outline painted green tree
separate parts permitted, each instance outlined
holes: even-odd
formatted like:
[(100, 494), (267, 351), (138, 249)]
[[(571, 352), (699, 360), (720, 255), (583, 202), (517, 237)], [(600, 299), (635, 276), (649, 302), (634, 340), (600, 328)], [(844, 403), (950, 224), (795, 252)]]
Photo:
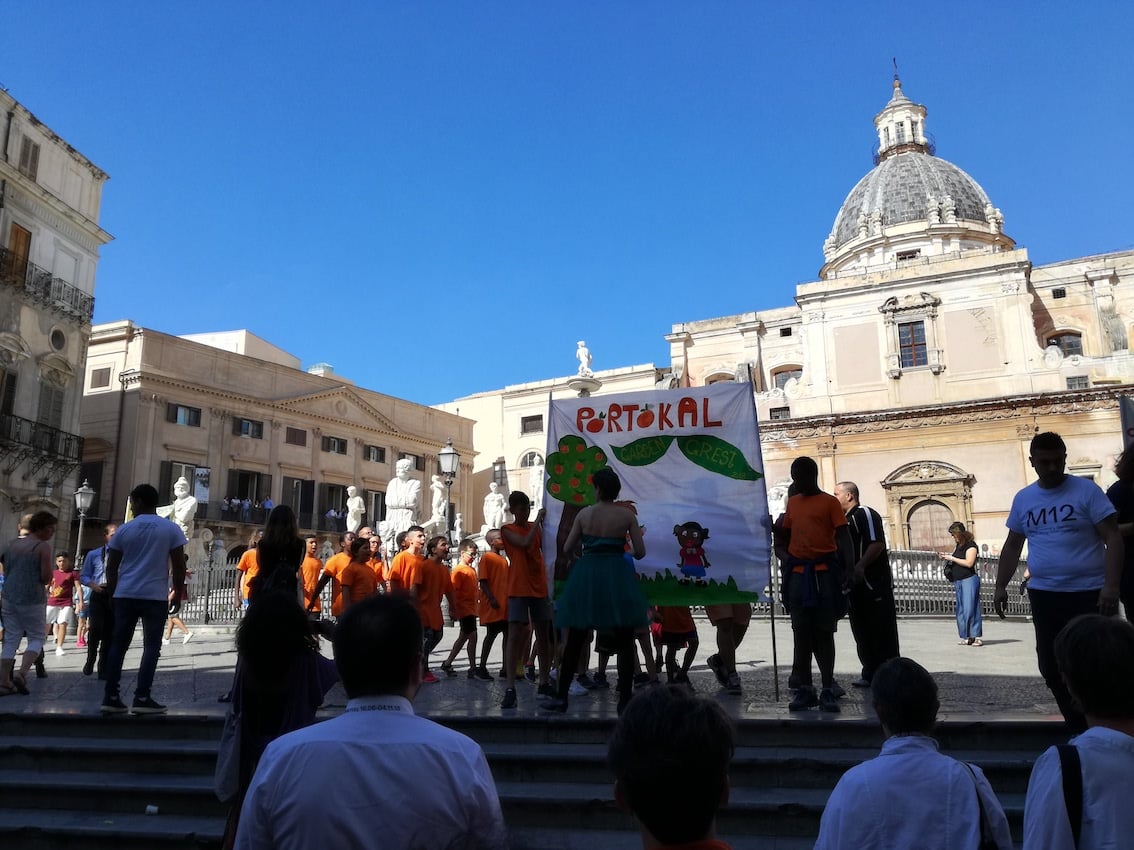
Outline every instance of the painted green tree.
[(606, 453), (600, 448), (588, 445), (580, 436), (566, 435), (559, 439), (558, 450), (547, 457), (545, 466), (548, 477), (545, 487), (547, 494), (564, 504), (556, 537), (555, 580), (564, 580), (575, 553), (565, 552), (565, 543), (575, 519), (582, 508), (595, 503), (593, 484), (593, 475), (595, 471), (608, 465)]

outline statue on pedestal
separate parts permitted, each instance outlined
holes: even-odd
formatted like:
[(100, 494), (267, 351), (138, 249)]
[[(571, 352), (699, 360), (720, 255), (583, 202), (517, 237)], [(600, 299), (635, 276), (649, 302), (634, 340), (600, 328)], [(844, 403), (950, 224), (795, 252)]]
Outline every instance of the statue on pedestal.
[(498, 484), (494, 481), (489, 483), (489, 493), (484, 497), (483, 507), (485, 530), (500, 528), (504, 523), (504, 517), (506, 505), (505, 497), (500, 493)]
[(576, 357), (579, 361), (578, 375), (581, 377), (592, 377), (593, 375), (591, 368), (592, 357), (588, 349), (584, 340), (578, 340), (577, 345)]
[(187, 539), (192, 539), (195, 523), (194, 519), (198, 505), (197, 499), (191, 495), (188, 480), (184, 477), (180, 477), (174, 484), (173, 491), (175, 498), (171, 504), (159, 507), (157, 511), (158, 516), (167, 518), (174, 522), (181, 528)]
[(358, 532), (362, 524), (362, 519), (365, 512), (365, 503), (363, 498), (358, 495), (358, 489), (352, 485), (347, 487), (346, 518), (346, 527), (347, 531), (354, 533)]
[(532, 508), (537, 511), (542, 507), (544, 491), (544, 466), (542, 458), (537, 458), (530, 471), (530, 483)]
[(431, 477), (430, 491), (431, 489), (431, 520), (436, 519), (444, 520), (447, 526), (448, 516), (445, 494), (445, 486), (439, 474)]
[(396, 462), (396, 477), (387, 484), (386, 501), (386, 511), (391, 537), (417, 523), (417, 514), (421, 483), (409, 477), (413, 461), (405, 457)]

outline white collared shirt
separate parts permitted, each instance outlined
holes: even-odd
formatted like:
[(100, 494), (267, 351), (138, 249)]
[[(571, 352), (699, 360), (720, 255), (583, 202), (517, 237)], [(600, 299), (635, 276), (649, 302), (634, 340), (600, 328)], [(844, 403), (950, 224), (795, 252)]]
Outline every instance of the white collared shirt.
[(1013, 850), (1006, 814), (980, 769), (974, 766), (972, 774), (964, 764), (939, 752), (936, 740), (918, 735), (891, 737), (884, 742), (879, 756), (849, 769), (839, 781), (824, 810), (816, 850), (851, 848), (858, 850), (961, 850), (978, 847), (980, 838), (979, 794), (999, 849)]
[(507, 838), (495, 785), (481, 747), (468, 737), (414, 714), (411, 703), (400, 696), (351, 698), (343, 715), (285, 735), (268, 745), (244, 800), (235, 847), (239, 850), (321, 850), (325, 848), (359, 848), (489, 850), (507, 847)]

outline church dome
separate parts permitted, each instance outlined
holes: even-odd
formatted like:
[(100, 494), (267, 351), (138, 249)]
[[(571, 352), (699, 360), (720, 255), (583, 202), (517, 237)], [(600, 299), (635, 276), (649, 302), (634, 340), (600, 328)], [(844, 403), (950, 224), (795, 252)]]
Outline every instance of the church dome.
[(857, 237), (860, 214), (868, 216), (876, 210), (881, 212), (883, 226), (889, 226), (927, 219), (928, 198), (940, 199), (950, 196), (955, 203), (955, 218), (989, 224), (984, 208), (990, 204), (989, 196), (970, 175), (951, 163), (926, 152), (908, 151), (886, 158), (862, 178), (845, 199), (836, 217), (833, 228), (835, 250)]
[(830, 233), (823, 246), (825, 262), (819, 277), (890, 267), (935, 256), (956, 255), (972, 251), (999, 251), (1013, 248), (1014, 242), (1003, 233), (1003, 216), (979, 184), (963, 170), (935, 155), (935, 146), (925, 127), (926, 107), (907, 99), (895, 74), (892, 98), (874, 118), (878, 142), (875, 166), (850, 191), (839, 210)]

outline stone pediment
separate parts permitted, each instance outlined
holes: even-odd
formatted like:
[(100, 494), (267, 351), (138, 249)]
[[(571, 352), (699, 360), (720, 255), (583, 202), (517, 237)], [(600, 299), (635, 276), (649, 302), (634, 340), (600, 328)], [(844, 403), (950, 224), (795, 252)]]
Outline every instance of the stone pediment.
[(22, 338), (14, 333), (6, 332), (0, 334), (0, 365), (13, 366), (17, 364), (19, 360), (26, 359), (32, 356), (30, 348)]
[(400, 434), (400, 429), (390, 420), (350, 387), (342, 386), (314, 393), (277, 400), (275, 405), (282, 410), (290, 410), (330, 421), (335, 421), (370, 427), (380, 431), (392, 434)]
[(972, 484), (973, 476), (959, 468), (951, 464), (939, 461), (924, 460), (905, 464), (899, 467), (887, 476), (881, 484), (885, 488), (895, 485), (924, 483), (925, 482), (962, 481)]

